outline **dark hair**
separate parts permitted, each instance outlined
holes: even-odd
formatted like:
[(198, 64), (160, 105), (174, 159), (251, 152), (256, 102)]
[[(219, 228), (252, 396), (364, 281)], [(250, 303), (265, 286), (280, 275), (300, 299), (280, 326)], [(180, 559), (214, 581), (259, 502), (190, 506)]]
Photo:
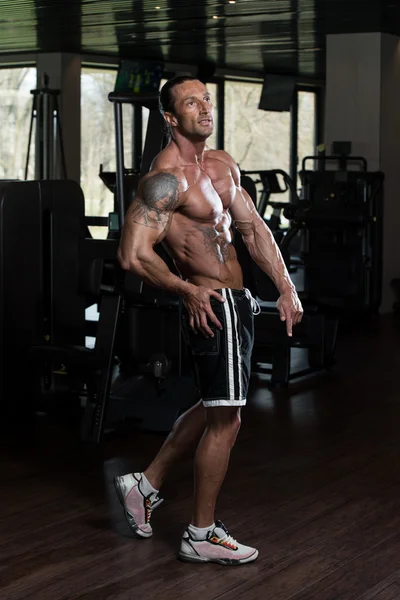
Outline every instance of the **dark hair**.
[(167, 112), (174, 112), (175, 108), (175, 103), (174, 99), (173, 90), (176, 86), (181, 84), (187, 81), (195, 81), (199, 80), (195, 77), (189, 76), (183, 75), (185, 76), (177, 76), (167, 81), (162, 88), (159, 95), (159, 106), (161, 114), (163, 115)]

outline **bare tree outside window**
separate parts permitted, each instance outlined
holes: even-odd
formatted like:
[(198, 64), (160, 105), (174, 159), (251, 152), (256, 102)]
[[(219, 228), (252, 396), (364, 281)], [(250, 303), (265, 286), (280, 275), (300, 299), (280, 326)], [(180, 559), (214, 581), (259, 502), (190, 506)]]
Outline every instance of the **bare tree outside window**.
[(290, 138), (291, 116), (289, 112), (271, 112), (258, 109), (259, 102), (262, 90), (262, 84), (236, 81), (225, 81), (225, 148), (233, 157), (242, 170), (271, 169), (279, 168), (289, 173), (290, 166)]
[[(36, 88), (36, 68), (32, 67), (0, 68), (0, 179), (24, 179), (30, 121), (32, 106), (32, 96), (29, 91)], [(30, 168), (28, 174), (29, 179), (34, 179), (34, 140), (32, 140)]]
[(214, 127), (212, 135), (208, 138), (207, 143), (208, 146), (213, 149), (217, 149), (217, 142), (218, 120), (218, 113), (217, 90), (217, 84), (213, 83), (207, 83), (206, 86), (211, 95), (211, 99), (214, 106)]
[[(225, 149), (230, 153), (241, 169), (250, 171), (257, 170), (281, 169), (290, 173), (290, 146), (291, 116), (290, 112), (280, 112), (266, 111), (258, 109), (263, 84), (238, 81), (225, 81)], [(276, 201), (289, 201), (289, 192), (270, 198)], [(257, 187), (259, 200), (262, 190), (262, 184), (258, 182)], [(264, 216), (268, 218), (272, 212), (269, 206)], [(257, 177), (252, 177), (257, 181)]]

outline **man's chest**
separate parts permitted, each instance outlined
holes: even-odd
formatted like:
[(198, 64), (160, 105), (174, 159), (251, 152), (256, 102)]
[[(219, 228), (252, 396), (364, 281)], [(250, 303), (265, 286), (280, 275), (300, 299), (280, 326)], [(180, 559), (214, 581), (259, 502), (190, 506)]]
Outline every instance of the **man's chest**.
[(189, 167), (184, 170), (188, 185), (188, 189), (183, 195), (182, 212), (194, 218), (207, 221), (217, 219), (230, 208), (235, 199), (236, 189), (229, 167), (218, 161), (208, 160), (200, 167)]

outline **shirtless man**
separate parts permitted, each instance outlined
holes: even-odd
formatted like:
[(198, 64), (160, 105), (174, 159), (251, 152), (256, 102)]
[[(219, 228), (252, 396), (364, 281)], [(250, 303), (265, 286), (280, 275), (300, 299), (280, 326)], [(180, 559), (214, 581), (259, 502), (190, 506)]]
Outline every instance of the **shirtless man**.
[[(152, 535), (150, 520), (152, 510), (160, 503), (158, 492), (170, 468), (196, 444), (194, 504), (193, 519), (182, 537), (179, 558), (189, 562), (215, 562), (226, 565), (244, 564), (256, 560), (259, 552), (234, 540), (220, 521), (215, 521), (215, 503), (227, 470), (230, 454), (240, 427), (240, 407), (245, 405), (250, 371), (250, 358), (253, 342), (253, 314), (257, 305), (248, 290), (244, 290), (242, 273), (232, 242), (232, 225), (240, 233), (253, 259), (272, 279), (281, 294), (277, 304), (282, 321), (286, 321), (287, 334), (292, 336), (292, 327), (302, 319), (302, 307), (272, 234), (256, 210), (248, 194), (241, 188), (239, 168), (228, 153), (207, 148), (206, 141), (213, 131), (213, 106), (205, 84), (191, 77), (178, 77), (167, 82), (160, 93), (160, 108), (171, 131), (172, 140), (156, 158), (151, 170), (141, 181), (136, 199), (128, 209), (119, 251), (119, 261), (124, 269), (135, 272), (147, 283), (175, 293), (184, 298), (184, 329), (195, 363), (202, 400), (179, 418), (157, 456), (144, 473), (134, 473), (115, 478), (115, 486), (131, 529), (144, 539)], [(152, 248), (162, 240), (167, 246), (182, 277), (175, 276)]]

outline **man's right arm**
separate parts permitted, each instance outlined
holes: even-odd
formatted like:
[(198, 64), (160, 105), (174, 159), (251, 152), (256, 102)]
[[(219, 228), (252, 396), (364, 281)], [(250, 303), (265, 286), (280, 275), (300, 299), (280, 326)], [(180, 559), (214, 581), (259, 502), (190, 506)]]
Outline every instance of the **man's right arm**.
[(134, 272), (147, 283), (180, 295), (190, 293), (195, 286), (184, 281), (172, 273), (164, 262), (154, 250), (154, 246), (162, 241), (167, 234), (173, 214), (180, 204), (179, 197), (179, 182), (177, 176), (170, 172), (161, 171), (147, 174), (140, 183), (137, 196), (127, 212), (118, 253), (118, 259), (123, 269)]
[(195, 330), (199, 330), (207, 337), (215, 335), (208, 325), (207, 318), (218, 327), (222, 328), (210, 305), (211, 295), (224, 303), (224, 298), (214, 290), (186, 282), (172, 273), (166, 264), (154, 250), (154, 246), (162, 241), (167, 234), (174, 212), (180, 206), (178, 177), (172, 172), (160, 171), (145, 176), (140, 183), (137, 196), (127, 212), (118, 253), (118, 258), (122, 268), (133, 272), (150, 285), (164, 289), (184, 297), (186, 307), (189, 314), (189, 324)]

